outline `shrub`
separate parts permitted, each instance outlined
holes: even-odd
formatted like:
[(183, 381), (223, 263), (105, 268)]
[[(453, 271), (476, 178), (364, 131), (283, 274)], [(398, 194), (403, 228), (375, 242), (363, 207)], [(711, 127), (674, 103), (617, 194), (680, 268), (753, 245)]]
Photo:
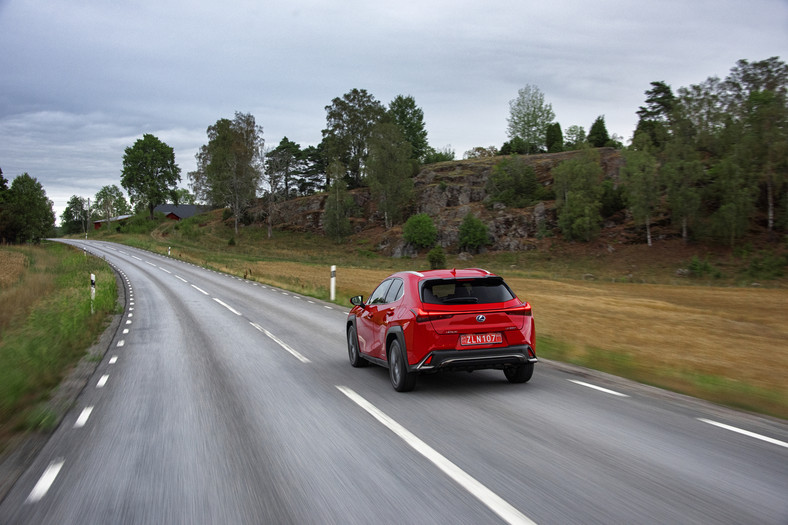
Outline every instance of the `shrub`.
[(419, 248), (427, 248), (433, 246), (437, 239), (437, 230), (431, 218), (426, 213), (420, 213), (410, 217), (403, 227), (403, 238), (409, 243)]
[(460, 250), (466, 250), (474, 252), (478, 252), (480, 248), (488, 243), (489, 239), (486, 225), (471, 213), (468, 213), (464, 218), (459, 229), (459, 244)]
[(534, 169), (521, 157), (513, 156), (501, 160), (493, 169), (485, 187), (491, 201), (499, 202), (511, 207), (522, 208), (529, 206), (544, 199), (544, 188), (539, 184)]
[(429, 264), (431, 269), (438, 269), (446, 267), (446, 257), (443, 249), (441, 246), (437, 246), (428, 252), (427, 256)]

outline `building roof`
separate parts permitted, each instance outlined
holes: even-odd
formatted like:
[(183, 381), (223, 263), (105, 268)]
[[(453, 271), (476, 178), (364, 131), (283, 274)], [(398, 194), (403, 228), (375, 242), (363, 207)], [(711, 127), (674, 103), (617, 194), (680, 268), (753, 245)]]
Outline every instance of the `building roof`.
[(154, 211), (163, 213), (166, 215), (173, 214), (177, 216), (181, 219), (185, 219), (211, 210), (211, 206), (199, 205), (187, 205), (189, 204), (182, 205), (165, 204), (154, 207)]

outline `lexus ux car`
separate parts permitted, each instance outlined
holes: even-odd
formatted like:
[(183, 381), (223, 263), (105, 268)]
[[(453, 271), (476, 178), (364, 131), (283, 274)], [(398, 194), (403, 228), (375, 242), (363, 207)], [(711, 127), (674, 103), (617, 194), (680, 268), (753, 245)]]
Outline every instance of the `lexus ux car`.
[(413, 390), (418, 374), (455, 370), (500, 369), (510, 383), (525, 383), (531, 379), (537, 358), (535, 352), (535, 331), (531, 305), (519, 299), (501, 277), (481, 269), (451, 269), (453, 270), (407, 271), (396, 273), (383, 280), (366, 300), (361, 295), (351, 298), (352, 308), (347, 319), (346, 329), (349, 360), (352, 367), (361, 367), (373, 363), (389, 369), (392, 386), (399, 392)]

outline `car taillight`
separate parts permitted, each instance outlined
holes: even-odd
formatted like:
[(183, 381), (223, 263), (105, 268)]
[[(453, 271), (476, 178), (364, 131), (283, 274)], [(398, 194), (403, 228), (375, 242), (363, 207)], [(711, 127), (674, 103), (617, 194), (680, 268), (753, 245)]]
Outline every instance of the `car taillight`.
[(420, 323), (434, 320), (447, 319), (453, 317), (453, 314), (446, 314), (434, 312), (428, 312), (423, 310), (420, 308), (416, 310), (411, 309), (411, 312), (415, 315), (416, 321)]
[(519, 315), (530, 316), (532, 315), (532, 311), (531, 307), (529, 303), (524, 303), (524, 304), (514, 308), (507, 310), (507, 313), (511, 315)]

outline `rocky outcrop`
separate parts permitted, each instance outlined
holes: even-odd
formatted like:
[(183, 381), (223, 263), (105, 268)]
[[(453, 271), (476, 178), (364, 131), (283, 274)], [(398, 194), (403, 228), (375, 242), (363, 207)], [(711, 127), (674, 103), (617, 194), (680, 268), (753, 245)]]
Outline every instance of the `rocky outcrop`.
[[(445, 162), (426, 166), (414, 179), (414, 198), (409, 213), (425, 213), (432, 217), (439, 232), (438, 243), (445, 248), (457, 246), (460, 223), (470, 211), (487, 224), (491, 242), (490, 249), (513, 251), (526, 250), (534, 247), (534, 241), (540, 233), (553, 229), (557, 225), (554, 202), (543, 202), (525, 209), (508, 208), (502, 205), (486, 202), (485, 186), (494, 166), (502, 157)], [(322, 217), (326, 196), (319, 194), (292, 200), (282, 204), (275, 220), (275, 228), (301, 231), (322, 232)], [(367, 188), (360, 188), (351, 192), (360, 213), (351, 220), (356, 233), (383, 225), (383, 220)], [(533, 155), (523, 157), (534, 169), (540, 182), (549, 187), (552, 183), (551, 170), (563, 161), (577, 156), (581, 152), (565, 152), (554, 154)], [(382, 252), (396, 256), (413, 256), (413, 250), (401, 241), (401, 229), (394, 229), (381, 237), (378, 247)], [(620, 152), (611, 148), (600, 148), (599, 153), (604, 176), (617, 182), (622, 161)]]

